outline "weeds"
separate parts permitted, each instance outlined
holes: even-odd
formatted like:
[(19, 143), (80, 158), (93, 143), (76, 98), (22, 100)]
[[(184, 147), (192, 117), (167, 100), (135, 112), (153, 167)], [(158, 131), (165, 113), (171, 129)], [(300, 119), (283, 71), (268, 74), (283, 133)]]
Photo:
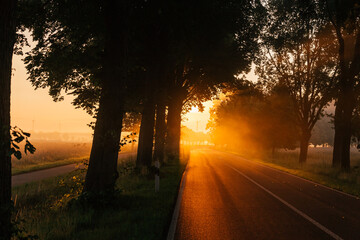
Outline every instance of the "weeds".
[(160, 192), (155, 193), (153, 179), (149, 180), (146, 176), (140, 176), (134, 173), (135, 164), (133, 159), (129, 159), (120, 163), (118, 169), (120, 175), (116, 185), (117, 190), (111, 194), (105, 193), (103, 197), (81, 194), (83, 180), (85, 175), (84, 171), (78, 170), (67, 175), (13, 188), (13, 199), (16, 199), (16, 217), (25, 219), (24, 226), (31, 234), (37, 234), (40, 239), (141, 239), (160, 239), (164, 237), (171, 217), (172, 209), (176, 197), (178, 184), (185, 166), (177, 163), (170, 163), (163, 167)]

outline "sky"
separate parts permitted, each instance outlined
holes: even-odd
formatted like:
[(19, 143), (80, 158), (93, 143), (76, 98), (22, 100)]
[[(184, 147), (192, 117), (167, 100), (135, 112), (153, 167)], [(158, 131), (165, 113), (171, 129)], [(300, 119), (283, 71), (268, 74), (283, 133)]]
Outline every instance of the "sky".
[[(25, 56), (19, 56), (13, 55), (13, 71), (11, 91), (11, 125), (19, 127), (25, 131), (34, 132), (32, 131), (53, 132), (78, 132), (80, 133), (91, 132), (91, 129), (86, 125), (94, 120), (83, 110), (79, 109), (75, 109), (71, 103), (73, 98), (72, 96), (65, 96), (65, 100), (60, 102), (54, 102), (48, 93), (48, 89), (41, 89), (35, 90), (27, 79), (27, 75), (24, 63), (21, 59)], [(29, 49), (28, 47), (25, 51)]]

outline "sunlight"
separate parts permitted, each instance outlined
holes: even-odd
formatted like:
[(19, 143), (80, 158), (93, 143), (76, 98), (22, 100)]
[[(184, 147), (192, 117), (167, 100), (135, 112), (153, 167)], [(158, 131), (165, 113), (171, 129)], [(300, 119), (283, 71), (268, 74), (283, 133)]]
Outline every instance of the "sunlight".
[(196, 106), (194, 107), (192, 107), (190, 111), (190, 113), (198, 113), (199, 111), (198, 107)]

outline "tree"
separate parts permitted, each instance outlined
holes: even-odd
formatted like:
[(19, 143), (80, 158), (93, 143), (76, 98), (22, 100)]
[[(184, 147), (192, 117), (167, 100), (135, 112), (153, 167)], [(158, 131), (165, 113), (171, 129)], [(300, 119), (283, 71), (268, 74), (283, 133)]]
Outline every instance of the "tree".
[[(113, 189), (117, 178), (117, 163), (121, 131), (126, 95), (126, 80), (130, 74), (129, 45), (131, 16), (133, 7), (131, 0), (119, 2), (111, 0), (103, 1), (70, 1), (56, 0), (43, 3), (36, 1), (24, 1), (23, 25), (31, 29), (34, 39), (38, 42), (36, 46), (28, 55), (25, 60), (32, 84), (37, 88), (49, 87), (49, 93), (57, 100), (62, 100), (61, 90), (76, 96), (74, 104), (85, 109), (90, 113), (95, 113), (97, 118), (94, 131), (94, 135), (88, 170), (86, 177), (84, 191), (99, 192)], [(26, 9), (32, 9), (35, 14), (27, 14)]]
[(337, 72), (336, 46), (332, 42), (332, 32), (319, 15), (321, 14), (321, 9), (316, 5), (310, 2), (293, 1), (285, 6), (280, 5), (280, 1), (274, 1), (268, 5), (270, 23), (263, 35), (263, 43), (262, 54), (257, 65), (257, 72), (261, 81), (263, 81), (267, 88), (272, 88), (272, 85), (279, 85), (286, 88), (293, 104), (296, 115), (296, 121), (300, 134), (300, 148), (299, 163), (306, 162), (308, 148), (311, 132), (318, 119), (323, 115), (323, 111), (329, 102), (333, 98), (334, 87), (336, 82)]
[[(113, 190), (118, 177), (117, 166), (120, 139), (122, 128), (122, 120), (124, 112), (122, 93), (124, 86), (124, 78), (125, 76), (123, 66), (118, 64), (118, 57), (124, 55), (126, 43), (126, 38), (121, 31), (114, 31), (120, 22), (121, 26), (126, 21), (124, 18), (125, 12), (128, 11), (126, 1), (120, 4), (116, 0), (104, 1), (103, 10), (106, 31), (104, 41), (103, 72), (103, 76), (101, 84), (101, 93), (94, 133), (93, 143), (90, 156), (88, 169), (85, 180), (84, 191), (97, 193), (102, 191)], [(126, 61), (122, 56), (121, 61)], [(122, 13), (120, 18), (118, 11)]]
[(266, 93), (256, 86), (250, 85), (239, 86), (238, 90), (233, 89), (233, 92), (212, 109), (210, 120), (207, 127), (210, 131), (213, 142), (217, 145), (222, 145), (233, 150), (249, 154), (255, 153), (260, 154), (271, 150), (274, 152), (276, 148), (293, 148), (298, 138), (297, 130), (294, 126), (295, 113), (293, 113), (291, 104), (289, 104), (289, 96), (280, 89), (276, 89), (270, 93)]
[[(171, 46), (178, 46), (170, 56), (174, 56), (172, 71), (173, 77), (168, 90), (170, 96), (169, 99), (167, 123), (168, 124), (167, 143), (167, 152), (170, 157), (177, 157), (179, 153), (181, 117), (182, 111), (194, 105), (201, 106), (201, 102), (208, 100), (218, 93), (224, 83), (233, 81), (235, 75), (249, 71), (251, 62), (257, 49), (257, 39), (260, 28), (263, 11), (262, 5), (257, 1), (247, 1), (227, 2), (215, 1), (198, 1), (195, 3), (191, 2), (192, 8), (188, 8), (188, 4), (183, 4), (179, 6), (173, 14), (175, 18), (173, 25), (174, 29), (179, 29), (176, 33), (175, 37)], [(183, 13), (183, 16), (178, 16), (179, 13)], [(183, 26), (189, 26), (185, 29)], [(181, 21), (176, 22), (179, 18)]]
[(340, 167), (346, 170), (350, 168), (350, 147), (352, 131), (352, 119), (360, 89), (359, 77), (360, 71), (360, 28), (359, 24), (360, 18), (360, 2), (351, 0), (340, 1), (336, 0), (326, 0), (325, 3), (327, 8), (328, 18), (331, 23), (336, 34), (336, 38), (338, 45), (339, 71), (338, 94), (336, 100), (336, 105), (334, 122), (335, 130), (333, 157), (333, 167)]
[(17, 0), (1, 0), (0, 3), (0, 239), (11, 239), (11, 223), (11, 158), (10, 145), (11, 141), (10, 132), (10, 95), (12, 59), (14, 45), (16, 38), (16, 10)]

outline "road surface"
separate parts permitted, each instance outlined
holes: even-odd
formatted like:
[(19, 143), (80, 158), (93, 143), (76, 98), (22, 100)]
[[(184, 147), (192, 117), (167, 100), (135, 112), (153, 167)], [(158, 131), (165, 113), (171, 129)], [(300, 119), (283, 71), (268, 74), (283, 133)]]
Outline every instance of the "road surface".
[[(57, 176), (69, 173), (79, 168), (79, 167), (82, 168), (83, 166), (76, 163), (75, 164), (71, 164), (52, 168), (25, 173), (12, 176), (12, 187), (16, 186), (31, 182), (38, 181), (48, 178)], [(136, 153), (122, 153), (120, 154), (119, 155), (119, 160), (127, 158), (131, 156), (136, 156)]]
[(174, 233), (175, 239), (251, 239), (349, 239), (360, 240), (360, 199), (333, 190), (248, 160), (233, 154), (206, 149), (193, 151), (183, 180), (184, 188), (180, 205), (180, 213), (177, 219), (176, 229)]

